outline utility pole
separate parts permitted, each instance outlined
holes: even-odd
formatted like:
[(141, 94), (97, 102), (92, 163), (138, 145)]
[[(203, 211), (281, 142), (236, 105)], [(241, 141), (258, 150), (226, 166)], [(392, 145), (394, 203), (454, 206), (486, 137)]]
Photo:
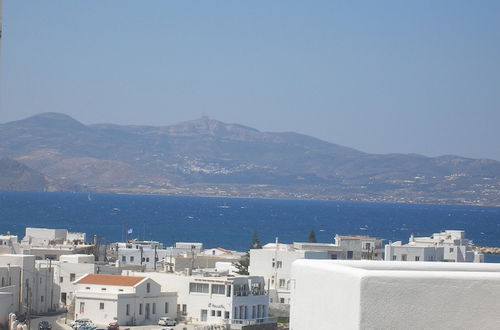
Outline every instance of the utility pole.
[(51, 263), (51, 259), (49, 259), (49, 282), (47, 283), (50, 283), (50, 308), (48, 309), (52, 310), (53, 308), (53, 290), (54, 276), (52, 270)]
[(28, 280), (27, 285), (26, 291), (27, 295), (27, 324), (28, 330), (31, 330), (31, 288)]
[(157, 251), (157, 247), (155, 244), (154, 255), (154, 269), (156, 272), (157, 268), (157, 264), (158, 256)]

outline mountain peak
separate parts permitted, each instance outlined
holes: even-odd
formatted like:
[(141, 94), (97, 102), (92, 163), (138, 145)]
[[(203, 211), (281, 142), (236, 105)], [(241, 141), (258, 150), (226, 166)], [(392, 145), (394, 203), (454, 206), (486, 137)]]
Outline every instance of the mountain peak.
[(79, 129), (79, 130), (88, 128), (86, 126), (72, 117), (68, 115), (62, 113), (52, 112), (46, 112), (29, 117), (25, 119), (14, 121), (6, 124), (17, 126), (17, 125), (40, 126), (50, 128), (48, 127), (56, 128), (56, 127), (60, 128)]

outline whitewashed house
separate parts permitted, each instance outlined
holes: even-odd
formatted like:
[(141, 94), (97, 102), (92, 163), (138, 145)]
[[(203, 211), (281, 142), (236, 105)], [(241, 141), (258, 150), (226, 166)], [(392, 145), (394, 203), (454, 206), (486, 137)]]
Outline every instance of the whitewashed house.
[(0, 254), (18, 254), (21, 252), (20, 247), (18, 240), (18, 236), (16, 235), (4, 234), (6, 235), (0, 235)]
[[(263, 324), (276, 321), (269, 317), (269, 297), (265, 289), (264, 279), (259, 276), (222, 276), (215, 273), (202, 273), (195, 275), (191, 275), (167, 273), (149, 272), (144, 274), (162, 285), (163, 290), (173, 291), (178, 293), (177, 312), (178, 318), (198, 324), (210, 324), (214, 325), (231, 324), (231, 329), (237, 329), (243, 325), (258, 324)], [(133, 273), (137, 275), (142, 273)]]
[(116, 254), (116, 258), (120, 266), (141, 266), (147, 270), (174, 269), (175, 258), (179, 256), (189, 256), (190, 260), (194, 256), (198, 255), (203, 249), (203, 244), (194, 242), (193, 243), (183, 242), (176, 243), (174, 247), (165, 247), (160, 243), (156, 241), (147, 241), (131, 240), (125, 243), (121, 242), (113, 244), (112, 248)]
[(500, 264), (447, 263), (441, 262), (430, 263), (404, 262), (328, 260), (297, 260), (292, 267), (292, 296), (290, 314), (290, 330), (357, 329), (498, 329), (500, 322)]
[(266, 282), (266, 287), (269, 291), (271, 304), (290, 304), (290, 292), (291, 266), (295, 260), (302, 259), (371, 259), (380, 260), (382, 257), (382, 239), (366, 236), (352, 235), (354, 236), (347, 236), (335, 235), (335, 243), (317, 243), (295, 242), (291, 244), (271, 243), (264, 245), (262, 249), (250, 249), (250, 258), (249, 273), (253, 276), (263, 276)]
[(109, 274), (113, 274), (117, 275), (121, 274), (121, 269), (110, 264), (96, 263), (93, 255), (79, 254), (73, 254), (69, 255), (61, 255), (59, 261), (51, 261), (54, 268), (54, 285), (58, 287), (60, 294), (57, 300), (61, 308), (67, 307), (73, 302), (75, 287), (74, 281), (80, 278), (84, 275), (98, 273)]
[(7, 317), (9, 313), (19, 313), (20, 311), (19, 303), (20, 291), (21, 267), (8, 264), (0, 264), (0, 322), (6, 329), (7, 323)]
[(6, 254), (0, 255), (0, 266), (3, 270), (2, 272), (5, 286), (13, 286), (4, 290), (12, 291), (14, 298), (18, 301), (14, 304), (13, 308), (22, 313), (26, 312), (28, 306), (31, 306), (31, 312), (35, 314), (44, 313), (53, 310), (57, 307), (57, 298), (59, 294), (56, 287), (53, 282), (53, 267), (50, 267), (49, 263), (36, 261), (34, 255)]
[(91, 319), (95, 324), (106, 325), (112, 322), (117, 322), (121, 325), (138, 325), (157, 324), (160, 317), (166, 316), (175, 317), (176, 312), (177, 294), (161, 291), (161, 286), (155, 281), (145, 276), (127, 276), (103, 274), (88, 274), (76, 281), (75, 300), (75, 319), (82, 318)]
[(401, 241), (390, 243), (385, 246), (385, 261), (434, 261), (457, 262), (484, 262), (484, 255), (471, 250), (469, 240), (465, 238), (465, 232), (460, 230), (447, 230), (440, 233), (435, 233), (429, 237), (415, 237), (411, 235), (407, 244), (402, 244)]
[(89, 254), (94, 252), (94, 245), (93, 245), (84, 241), (86, 237), (85, 233), (72, 233), (64, 229), (33, 228), (27, 227), (25, 231), (25, 235), (20, 244), (20, 249), (22, 254), (34, 255), (37, 260), (44, 260), (48, 259), (55, 260), (59, 260), (60, 255), (75, 254)]

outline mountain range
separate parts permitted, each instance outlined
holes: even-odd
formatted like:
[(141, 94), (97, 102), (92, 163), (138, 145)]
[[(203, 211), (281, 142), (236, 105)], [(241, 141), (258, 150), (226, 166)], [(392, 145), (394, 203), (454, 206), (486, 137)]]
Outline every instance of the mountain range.
[[(389, 202), (500, 205), (500, 162), (486, 159), (473, 159), (456, 156), (427, 157), (415, 154), (370, 154), (293, 132), (281, 133), (262, 132), (239, 124), (227, 124), (206, 117), (169, 126), (143, 126), (104, 124), (85, 125), (66, 115), (58, 113), (44, 113), (26, 119), (0, 124), (0, 170), (0, 189), (37, 190), (64, 190), (130, 193), (154, 193), (213, 196), (318, 199)], [(33, 171), (33, 182), (39, 180), (39, 185), (26, 184), (31, 181), (20, 173), (24, 171)], [(14, 160), (23, 171), (6, 171)], [(44, 187), (41, 177), (47, 181)]]

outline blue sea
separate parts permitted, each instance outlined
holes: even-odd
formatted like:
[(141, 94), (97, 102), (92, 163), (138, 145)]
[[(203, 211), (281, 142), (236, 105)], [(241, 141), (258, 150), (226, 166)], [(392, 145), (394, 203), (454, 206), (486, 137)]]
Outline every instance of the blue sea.
[[(427, 236), (445, 229), (465, 230), (468, 238), (478, 245), (489, 246), (500, 246), (500, 207), (492, 207), (392, 204), (351, 202), (219, 198), (149, 195), (25, 192), (5, 192), (0, 192), (0, 231), (16, 234), (22, 239), (26, 227), (66, 228), (71, 231), (86, 232), (89, 236), (98, 235), (103, 242), (113, 242), (122, 240), (125, 230), (131, 230), (130, 238), (157, 240), (169, 246), (178, 241), (194, 241), (204, 243), (205, 247), (221, 247), (243, 251), (248, 249), (252, 235), (255, 230), (262, 243), (273, 242), (277, 236), (280, 242), (306, 241), (310, 231), (314, 229), (318, 242), (332, 242), (335, 234), (358, 234), (379, 237), (391, 241), (407, 242), (410, 235)], [(486, 256), (488, 262), (500, 262), (500, 256)]]

